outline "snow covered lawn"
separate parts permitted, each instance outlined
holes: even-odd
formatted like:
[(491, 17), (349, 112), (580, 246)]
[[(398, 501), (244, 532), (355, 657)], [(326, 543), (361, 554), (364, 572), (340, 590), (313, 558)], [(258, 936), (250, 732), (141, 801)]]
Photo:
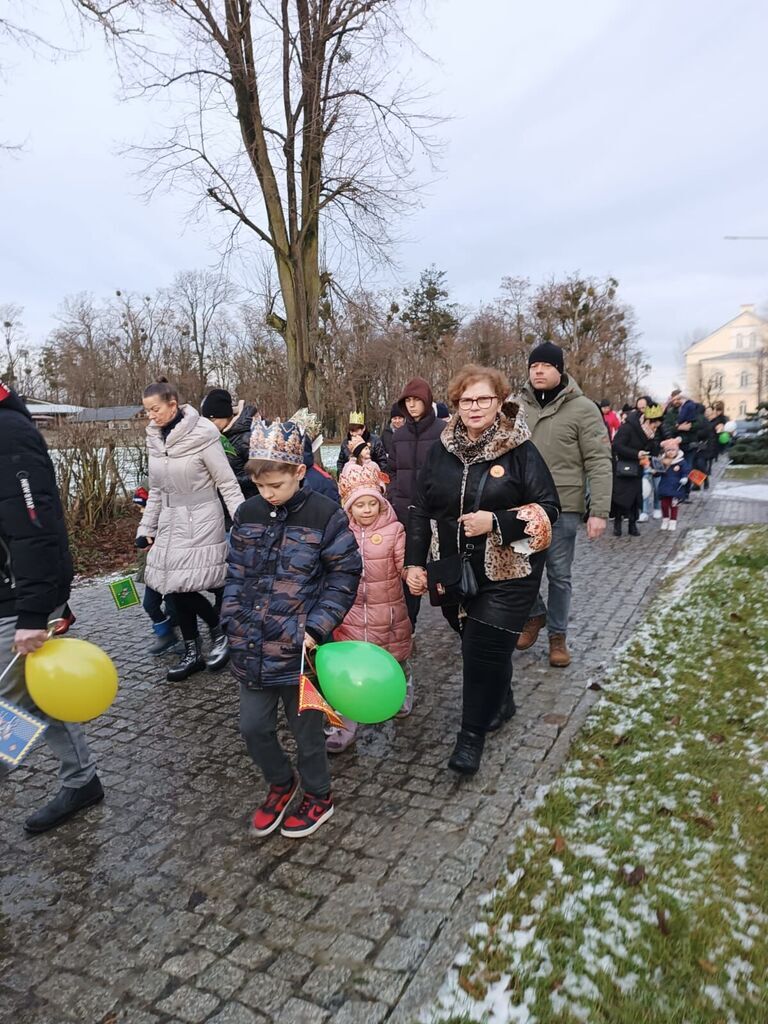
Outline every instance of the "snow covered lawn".
[(768, 527), (717, 531), (724, 547), (682, 586), (673, 578), (648, 610), (647, 621), (624, 650), (563, 771), (515, 839), (506, 874), (484, 902), (481, 917), (441, 992), (438, 1005), (424, 1011), (422, 1021), (574, 1024), (766, 1024), (768, 1010)]

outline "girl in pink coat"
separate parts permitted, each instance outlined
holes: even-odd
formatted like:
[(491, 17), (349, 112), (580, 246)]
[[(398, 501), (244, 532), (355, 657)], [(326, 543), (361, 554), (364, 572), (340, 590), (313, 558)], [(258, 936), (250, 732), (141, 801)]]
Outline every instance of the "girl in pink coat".
[[(355, 602), (341, 625), (334, 633), (334, 641), (352, 640), (369, 642), (385, 648), (402, 664), (407, 678), (406, 700), (397, 717), (403, 717), (411, 712), (413, 697), (413, 681), (407, 661), (411, 653), (412, 629), (404, 598), (402, 583), (405, 547), (405, 531), (394, 510), (383, 494), (385, 478), (375, 462), (367, 462), (360, 465), (350, 461), (344, 467), (339, 482), (342, 506), (347, 513), (363, 559), (363, 573)], [(338, 754), (351, 745), (356, 737), (357, 723), (345, 718), (343, 727), (330, 729), (327, 738), (327, 751)]]

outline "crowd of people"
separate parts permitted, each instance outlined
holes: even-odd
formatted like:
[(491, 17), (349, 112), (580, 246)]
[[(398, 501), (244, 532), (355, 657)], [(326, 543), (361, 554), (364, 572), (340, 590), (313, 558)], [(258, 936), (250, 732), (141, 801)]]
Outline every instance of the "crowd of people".
[[(144, 604), (157, 637), (152, 653), (180, 650), (166, 677), (176, 682), (229, 665), (240, 689), (240, 727), (249, 755), (264, 777), (269, 791), (250, 819), (254, 835), (309, 836), (334, 813), (329, 758), (354, 744), (359, 726), (349, 719), (328, 727), (321, 711), (299, 709), (299, 678), (320, 645), (336, 640), (364, 640), (386, 648), (402, 666), (407, 683), (399, 718), (409, 716), (416, 698), (411, 659), (421, 600), (428, 595), (458, 637), (463, 679), (460, 723), (448, 767), (463, 776), (479, 771), (487, 738), (515, 713), (512, 653), (532, 647), (546, 627), (550, 665), (563, 669), (571, 663), (568, 635), (576, 539), (583, 525), (589, 541), (600, 539), (611, 517), (618, 535), (626, 517), (630, 535), (658, 510), (663, 529), (675, 529), (678, 506), (686, 500), (694, 468), (706, 473), (718, 452), (710, 432), (725, 416), (674, 393), (664, 408), (645, 396), (617, 415), (609, 402), (593, 403), (567, 373), (563, 349), (546, 342), (529, 352), (527, 384), (514, 398), (506, 376), (495, 368), (467, 365), (449, 382), (448, 405), (436, 401), (428, 381), (416, 377), (405, 384), (380, 437), (356, 410), (351, 413), (333, 479), (319, 456), (323, 439), (318, 416), (305, 408), (286, 421), (269, 421), (221, 388), (213, 388), (196, 411), (166, 379), (149, 385), (141, 396), (147, 417), (148, 476), (133, 498), (143, 511), (135, 542), (143, 564)], [(73, 570), (54, 471), (44, 442), (18, 395), (0, 384), (0, 669), (0, 696), (30, 708), (21, 658), (43, 645), (68, 599)], [(45, 739), (60, 762), (61, 791), (24, 823), (28, 832), (45, 832), (105, 795), (81, 727), (49, 720)], [(296, 741), (298, 760), (295, 769), (277, 737), (279, 704)]]

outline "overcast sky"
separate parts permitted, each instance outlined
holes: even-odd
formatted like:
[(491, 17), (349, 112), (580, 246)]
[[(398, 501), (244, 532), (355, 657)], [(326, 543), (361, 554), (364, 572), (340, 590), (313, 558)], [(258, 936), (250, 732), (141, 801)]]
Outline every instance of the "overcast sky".
[[(430, 186), (398, 252), (401, 281), (413, 280), (432, 261), (447, 272), (452, 295), (465, 305), (491, 300), (503, 275), (524, 275), (536, 281), (573, 271), (619, 278), (621, 294), (636, 310), (644, 348), (654, 367), (647, 385), (661, 397), (681, 376), (680, 342), (694, 328), (715, 328), (738, 313), (739, 303), (768, 301), (768, 242), (724, 242), (724, 234), (768, 234), (768, 134), (766, 130), (768, 7), (764, 0), (584, 0), (474, 0), (425, 0), (431, 24), (419, 23), (419, 41), (438, 63), (415, 72), (430, 79), (435, 109), (453, 118), (441, 131), (447, 141), (442, 176)], [(0, 156), (2, 219), (0, 301), (21, 303), (33, 341), (43, 341), (63, 296), (85, 290), (102, 297), (121, 289), (147, 291), (168, 284), (177, 270), (209, 266), (215, 258), (209, 226), (185, 224), (186, 199), (163, 194), (146, 206), (119, 145), (141, 139), (156, 113), (143, 103), (119, 103), (114, 69), (99, 37), (92, 36), (72, 59), (51, 63), (3, 49), (6, 79), (0, 86), (0, 139), (26, 142), (17, 157)], [(59, 0), (37, 0), (42, 29), (63, 39)]]

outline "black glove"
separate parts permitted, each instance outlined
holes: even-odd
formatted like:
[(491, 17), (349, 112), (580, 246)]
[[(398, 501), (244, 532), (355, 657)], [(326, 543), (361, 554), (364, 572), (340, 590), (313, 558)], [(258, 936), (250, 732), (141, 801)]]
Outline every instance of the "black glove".
[(148, 548), (151, 544), (151, 539), (145, 536), (138, 536), (135, 540), (135, 548), (142, 550)]

